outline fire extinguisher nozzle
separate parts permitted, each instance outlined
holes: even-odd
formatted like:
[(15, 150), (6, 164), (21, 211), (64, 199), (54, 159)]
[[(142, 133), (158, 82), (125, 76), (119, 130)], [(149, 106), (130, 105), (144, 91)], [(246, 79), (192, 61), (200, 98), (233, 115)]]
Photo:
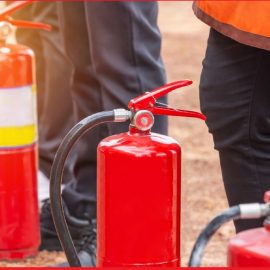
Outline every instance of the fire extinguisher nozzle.
[(241, 219), (255, 219), (268, 216), (270, 213), (270, 209), (269, 204), (252, 203), (250, 204), (241, 204), (239, 205), (241, 214)]
[(125, 122), (131, 119), (132, 113), (130, 111), (123, 109), (115, 109), (114, 112), (114, 122)]

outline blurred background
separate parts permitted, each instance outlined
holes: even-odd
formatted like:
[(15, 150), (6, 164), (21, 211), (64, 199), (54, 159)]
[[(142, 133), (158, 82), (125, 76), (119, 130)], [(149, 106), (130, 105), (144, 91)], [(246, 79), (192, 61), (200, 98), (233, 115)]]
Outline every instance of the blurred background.
[[(195, 119), (177, 118), (171, 117), (169, 129), (171, 136), (180, 142), (183, 154), (182, 159), (182, 200), (181, 231), (181, 250), (182, 266), (186, 266), (190, 252), (196, 238), (201, 230), (212, 217), (227, 207), (221, 176), (217, 152), (213, 148), (212, 139), (204, 122)], [(163, 47), (162, 52), (167, 71), (168, 82), (184, 79), (190, 79), (194, 81), (193, 85), (177, 91), (170, 95), (169, 100), (170, 106), (174, 108), (193, 110), (199, 110), (199, 101), (198, 86), (206, 45), (209, 28), (194, 17), (192, 10), (192, 1), (165, 1), (160, 3), (159, 25), (163, 36)], [(227, 241), (233, 233), (233, 228), (231, 223), (221, 229), (207, 249), (203, 263), (206, 266), (226, 266), (226, 251)], [(29, 259), (23, 262), (8, 263), (6, 262), (0, 262), (0, 266), (36, 266), (49, 265), (53, 263), (61, 262), (64, 258), (63, 254), (57, 253), (40, 252), (37, 258)], [(4, 4), (0, 2), (0, 7)]]

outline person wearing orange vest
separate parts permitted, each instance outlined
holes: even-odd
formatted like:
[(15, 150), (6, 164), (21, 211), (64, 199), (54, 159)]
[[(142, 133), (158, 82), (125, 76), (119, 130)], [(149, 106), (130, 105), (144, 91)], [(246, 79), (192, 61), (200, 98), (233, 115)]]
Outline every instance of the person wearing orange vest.
[[(200, 89), (200, 100), (202, 112), (206, 115), (209, 131), (213, 136), (215, 147), (219, 152), (222, 174), (229, 205), (232, 206), (241, 203), (261, 202), (264, 192), (270, 189), (270, 29), (269, 25), (270, 19), (270, 1), (202, 1), (194, 1), (193, 9), (196, 16), (211, 27), (201, 76)], [(236, 231), (239, 232), (251, 228), (262, 226), (262, 220), (240, 220), (235, 222)]]

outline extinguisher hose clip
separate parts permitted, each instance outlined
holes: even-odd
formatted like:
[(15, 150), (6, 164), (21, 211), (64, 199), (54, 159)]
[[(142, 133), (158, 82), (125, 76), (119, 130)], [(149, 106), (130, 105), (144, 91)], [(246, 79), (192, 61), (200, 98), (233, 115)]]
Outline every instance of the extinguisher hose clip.
[(64, 165), (67, 157), (73, 146), (84, 133), (88, 131), (101, 124), (109, 122), (124, 122), (130, 119), (130, 112), (122, 109), (112, 111), (108, 111), (97, 113), (86, 118), (81, 121), (73, 127), (63, 140), (56, 154), (52, 167), (50, 181), (50, 190), (51, 210), (53, 219), (58, 236), (63, 249), (66, 255), (68, 262), (71, 267), (80, 267), (81, 263), (72, 240), (67, 224), (65, 219), (63, 205), (62, 206), (61, 188)]

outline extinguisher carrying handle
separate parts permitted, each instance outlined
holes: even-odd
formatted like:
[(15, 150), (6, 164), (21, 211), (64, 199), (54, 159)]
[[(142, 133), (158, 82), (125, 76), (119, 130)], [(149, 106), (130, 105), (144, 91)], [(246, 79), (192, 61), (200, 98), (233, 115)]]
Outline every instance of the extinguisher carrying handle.
[(11, 18), (11, 14), (16, 11), (34, 2), (32, 1), (12, 1), (13, 3), (4, 8), (0, 11), (0, 21), (4, 21), (7, 22), (16, 27), (26, 28), (41, 29), (48, 31), (51, 31), (51, 26), (47, 24), (42, 23), (38, 23), (21, 20), (14, 20)]
[(182, 110), (171, 108), (167, 106), (155, 106), (157, 99), (175, 90), (192, 84), (192, 80), (183, 80), (181, 81), (177, 81), (158, 88), (150, 92), (147, 92), (143, 95), (133, 99), (130, 101), (128, 107), (131, 111), (136, 112), (140, 110), (147, 110), (157, 115), (178, 116), (186, 117), (190, 117), (197, 118), (202, 120), (206, 120), (206, 117), (201, 113), (192, 111)]
[(89, 131), (102, 124), (110, 122), (125, 122), (131, 119), (131, 114), (129, 111), (122, 109), (118, 109), (119, 110), (101, 112), (90, 116), (84, 119), (73, 127), (63, 140), (55, 156), (51, 171), (50, 182), (50, 192), (51, 210), (53, 219), (58, 236), (63, 249), (66, 255), (68, 261), (71, 267), (80, 267), (81, 263), (75, 248), (67, 225), (65, 219), (64, 211), (62, 203), (61, 191), (61, 187), (64, 168), (65, 161), (73, 146), (85, 132)]

